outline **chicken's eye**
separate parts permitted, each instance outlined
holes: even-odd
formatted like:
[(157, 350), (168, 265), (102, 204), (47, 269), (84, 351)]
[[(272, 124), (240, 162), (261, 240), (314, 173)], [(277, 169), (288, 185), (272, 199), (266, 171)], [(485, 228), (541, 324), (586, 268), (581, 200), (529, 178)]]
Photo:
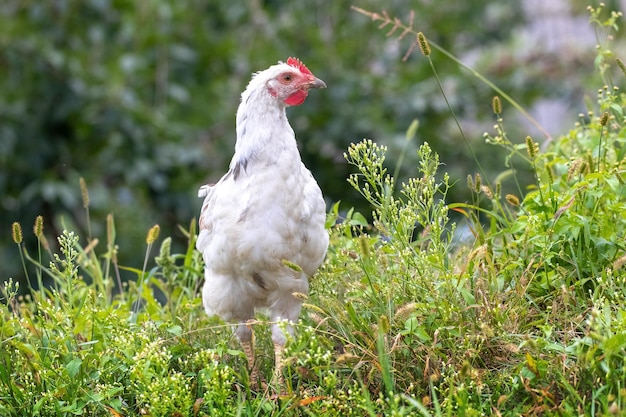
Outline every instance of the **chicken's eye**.
[(292, 75), (290, 74), (284, 74), (282, 78), (283, 82), (290, 83), (292, 80)]

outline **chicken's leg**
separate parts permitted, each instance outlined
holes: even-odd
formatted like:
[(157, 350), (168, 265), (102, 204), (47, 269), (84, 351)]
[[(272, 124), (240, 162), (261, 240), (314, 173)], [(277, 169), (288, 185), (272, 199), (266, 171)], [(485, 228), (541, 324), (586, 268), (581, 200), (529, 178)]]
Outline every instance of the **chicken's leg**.
[(245, 323), (240, 323), (237, 328), (236, 333), (247, 359), (250, 385), (258, 385), (260, 384), (258, 367), (256, 363), (254, 348), (254, 335), (250, 321)]
[(282, 391), (285, 381), (283, 376), (283, 372), (284, 360), (283, 362), (284, 347), (287, 341), (287, 336), (294, 336), (293, 324), (298, 319), (302, 304), (302, 299), (294, 295), (295, 292), (302, 294), (308, 293), (308, 281), (306, 276), (302, 276), (295, 282), (300, 286), (290, 291), (292, 291), (288, 294), (282, 294), (278, 301), (273, 305), (270, 314), (272, 322), (271, 326), (272, 340), (274, 344), (275, 364), (273, 381)]
[(242, 347), (247, 359), (249, 374), (250, 384), (258, 384), (259, 374), (255, 359), (254, 349), (252, 345), (252, 340), (249, 341), (241, 342)]
[(277, 386), (282, 387), (284, 384), (284, 379), (282, 369), (283, 371), (283, 355), (284, 345), (279, 343), (274, 343), (275, 362), (274, 375), (273, 380)]

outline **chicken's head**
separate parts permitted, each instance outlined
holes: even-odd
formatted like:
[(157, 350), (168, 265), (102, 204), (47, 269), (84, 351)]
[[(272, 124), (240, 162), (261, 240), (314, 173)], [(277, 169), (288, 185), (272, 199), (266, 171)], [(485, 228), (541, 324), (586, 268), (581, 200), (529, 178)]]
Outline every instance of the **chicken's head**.
[(314, 88), (326, 88), (326, 84), (320, 79), (314, 76), (308, 68), (297, 58), (290, 57), (286, 62), (273, 67), (275, 70), (266, 83), (270, 95), (279, 99), (289, 106), (296, 106), (302, 104), (305, 100), (308, 94), (309, 89)]

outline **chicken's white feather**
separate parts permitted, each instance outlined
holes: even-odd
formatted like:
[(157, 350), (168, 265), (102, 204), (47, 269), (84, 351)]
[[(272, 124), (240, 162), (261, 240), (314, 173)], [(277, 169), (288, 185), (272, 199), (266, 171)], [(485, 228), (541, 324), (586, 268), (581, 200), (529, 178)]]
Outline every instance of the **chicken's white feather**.
[[(237, 112), (237, 140), (229, 171), (214, 186), (201, 186), (198, 195), (204, 198), (199, 224), (200, 228), (196, 246), (202, 252), (205, 265), (205, 283), (203, 289), (203, 304), (208, 315), (218, 315), (225, 320), (241, 323), (253, 318), (256, 309), (267, 308), (272, 321), (282, 320), (297, 321), (303, 301), (293, 293), (308, 293), (308, 278), (314, 274), (323, 261), (328, 244), (328, 234), (325, 228), (325, 204), (320, 188), (310, 172), (302, 163), (294, 134), (285, 114), (286, 100), (277, 79), (295, 69), (291, 65), (280, 63), (255, 74), (241, 97), (241, 103)], [(276, 344), (284, 344), (285, 338), (279, 326), (272, 325), (272, 338)], [(251, 336), (248, 327), (239, 325), (237, 336), (244, 342), (249, 341)], [(325, 86), (322, 81), (303, 73), (308, 82), (307, 88)], [(290, 263), (298, 266), (303, 270), (297, 271)]]

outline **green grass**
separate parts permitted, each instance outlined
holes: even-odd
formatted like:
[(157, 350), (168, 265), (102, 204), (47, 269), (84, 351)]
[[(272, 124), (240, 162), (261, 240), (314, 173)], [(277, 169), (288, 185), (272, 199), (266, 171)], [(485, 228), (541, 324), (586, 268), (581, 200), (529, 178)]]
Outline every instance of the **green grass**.
[[(40, 217), (33, 228), (40, 245), (32, 256), (24, 245), (21, 225), (15, 223), (13, 233), (25, 272), (33, 282), (51, 281), (50, 286), (22, 289), (9, 278), (0, 288), (0, 415), (7, 416), (211, 416), (336, 416), (623, 415), (626, 411), (626, 186), (626, 154), (625, 95), (608, 81), (611, 70), (621, 68), (606, 48), (599, 49), (599, 66), (607, 84), (599, 92), (597, 104), (570, 132), (553, 140), (541, 151), (531, 137), (518, 144), (508, 139), (499, 101), (494, 99), (497, 128), (485, 138), (533, 170), (536, 184), (524, 195), (501, 195), (501, 184), (470, 173), (467, 182), (474, 195), (471, 203), (445, 203), (451, 179), (441, 169), (437, 154), (426, 142), (418, 150), (419, 163), (413, 178), (400, 185), (387, 171), (385, 147), (367, 139), (351, 146), (344, 156), (356, 171), (347, 181), (373, 206), (372, 223), (351, 209), (344, 216), (336, 203), (329, 212), (327, 225), (332, 238), (326, 262), (315, 277), (294, 338), (285, 349), (285, 387), (256, 391), (249, 384), (245, 357), (228, 325), (205, 316), (201, 304), (202, 260), (195, 248), (195, 221), (182, 231), (189, 241), (185, 253), (171, 253), (171, 239), (162, 239), (158, 256), (151, 255), (159, 234), (158, 225), (147, 232), (145, 260), (137, 260), (142, 269), (118, 266), (114, 216), (107, 218), (106, 236), (81, 238), (68, 230), (58, 237), (58, 253), (51, 252)], [(258, 358), (267, 381), (272, 377), (273, 355), (266, 319), (259, 314), (255, 332)], [(469, 243), (457, 243), (450, 210), (461, 214), (474, 239)], [(121, 286), (119, 269), (132, 272), (137, 280)], [(80, 184), (89, 221), (87, 185)], [(609, 18), (602, 27), (615, 25)], [(416, 125), (406, 135), (412, 138)]]

